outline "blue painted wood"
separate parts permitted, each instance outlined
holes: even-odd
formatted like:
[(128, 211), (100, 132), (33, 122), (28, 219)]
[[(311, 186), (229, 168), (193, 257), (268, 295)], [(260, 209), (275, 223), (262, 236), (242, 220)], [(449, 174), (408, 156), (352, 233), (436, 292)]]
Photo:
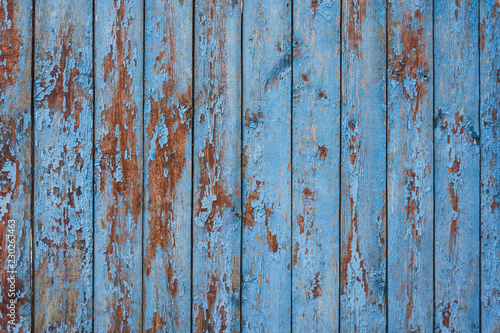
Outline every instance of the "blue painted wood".
[(195, 57), (194, 146), (193, 160), (194, 164), (193, 227), (193, 313), (192, 330), (196, 332), (236, 332), (240, 330), (240, 263), (241, 241), (241, 170), (241, 46), (240, 42), (241, 20), (239, 1), (212, 1), (198, 3), (195, 9)]
[(432, 0), (424, 0), (413, 2), (392, 1), (388, 1), (388, 145), (388, 220), (387, 224), (388, 240), (388, 326), (390, 332), (429, 332), (433, 330), (433, 145), (433, 69)]
[(342, 41), (342, 109), (341, 142), (341, 288), (341, 331), (365, 331), (378, 332), (386, 329), (386, 162), (386, 45), (385, 36), (386, 24), (385, 20), (386, 8), (384, 1), (351, 0), (343, 2)]
[(191, 149), (192, 139), (192, 1), (162, 0), (146, 0), (145, 5), (145, 71), (144, 75), (145, 93), (145, 172), (144, 265), (144, 330), (148, 332), (190, 332), (191, 308), (191, 178), (192, 163)]
[(292, 293), (293, 297), (292, 330), (298, 332), (336, 332), (339, 328), (339, 274), (340, 270), (339, 251), (339, 207), (340, 191), (339, 187), (340, 145), (339, 141), (340, 125), (340, 35), (340, 0), (319, 1), (299, 0), (293, 4), (293, 136), (293, 157), (292, 170), (293, 174), (292, 251)]
[(242, 272), (243, 277), (242, 304), (242, 331), (284, 332), (291, 330), (291, 153), (291, 69), (292, 45), (291, 26), (292, 10), (291, 1), (266, 0), (245, 2), (243, 8), (243, 113), (244, 119), (243, 142), (243, 211), (244, 216)]
[(34, 85), (35, 139), (34, 230), (35, 300), (34, 308), (35, 332), (51, 332), (92, 331), (92, 271), (93, 267), (92, 174), (93, 93), (92, 62), (92, 2), (88, 0), (40, 0), (35, 2), (35, 78)]
[(139, 332), (142, 328), (142, 194), (143, 133), (142, 124), (143, 118), (142, 95), (143, 79), (142, 73), (143, 49), (143, 12), (142, 1), (134, 0), (117, 0), (113, 1), (96, 1), (94, 23), (95, 31), (94, 57), (95, 89), (95, 175), (94, 212), (95, 219), (94, 252), (94, 330), (101, 331)]
[(478, 105), (479, 98), (478, 1), (461, 1), (435, 0), (435, 33), (434, 37), (435, 65), (435, 152), (435, 324), (435, 328), (444, 332), (475, 332), (479, 330), (479, 250), (479, 191), (480, 178)]
[(498, 1), (490, 0), (483, 0), (479, 2), (480, 18), (480, 123), (481, 157), (481, 272), (481, 297), (482, 315), (481, 322), (482, 332), (500, 332), (500, 211), (500, 148), (499, 139), (500, 133), (498, 112), (500, 108), (500, 41), (499, 37), (500, 25), (500, 6)]
[(32, 1), (20, 0), (11, 0), (0, 3), (0, 223), (0, 283), (2, 287), (0, 298), (0, 332), (31, 332), (32, 289), (31, 278), (31, 229), (32, 163), (31, 158), (32, 148), (31, 91), (32, 79), (31, 75), (32, 65), (32, 22), (31, 17)]

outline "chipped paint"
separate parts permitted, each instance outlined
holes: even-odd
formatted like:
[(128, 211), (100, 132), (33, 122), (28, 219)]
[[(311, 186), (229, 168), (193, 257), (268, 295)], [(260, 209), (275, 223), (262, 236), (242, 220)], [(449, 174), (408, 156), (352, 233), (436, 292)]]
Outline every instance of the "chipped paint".
[(192, 330), (196, 332), (236, 332), (240, 330), (240, 288), (232, 288), (240, 278), (241, 222), (241, 176), (240, 172), (241, 160), (241, 83), (240, 40), (241, 18), (239, 1), (208, 1), (197, 5), (194, 13), (195, 25), (195, 77), (194, 150), (193, 241), (193, 317)]
[(92, 327), (92, 291), (93, 249), (92, 228), (92, 134), (93, 130), (92, 29), (92, 2), (80, 0), (71, 2), (42, 0), (36, 2), (35, 15), (35, 37), (36, 55), (34, 99), (35, 115), (35, 172), (34, 243), (35, 287), (34, 330), (42, 332), (49, 331), (65, 332), (70, 331), (90, 331)]
[(244, 124), (243, 135), (244, 162), (243, 169), (243, 189), (244, 215), (242, 274), (243, 278), (242, 295), (242, 332), (262, 331), (267, 332), (290, 331), (291, 319), (291, 222), (291, 83), (292, 44), (291, 29), (292, 6), (290, 1), (246, 1), (243, 11), (243, 114), (246, 119), (256, 119)]
[(477, 331), (480, 325), (479, 310), (479, 231), (480, 173), (479, 144), (475, 135), (479, 130), (478, 108), (479, 102), (478, 1), (438, 1), (434, 3), (435, 9), (434, 45), (435, 61), (435, 94), (435, 116), (437, 123), (434, 134), (435, 180), (435, 328), (444, 332), (470, 332)]
[(432, 0), (422, 0), (417, 7), (411, 2), (389, 1), (388, 6), (388, 133), (388, 241), (388, 327), (397, 331), (433, 331), (433, 286), (431, 277), (433, 273), (433, 180), (432, 139), (433, 135), (432, 56)]
[(292, 274), (292, 330), (298, 332), (337, 332), (339, 328), (339, 249), (339, 176), (340, 92), (340, 1), (334, 0), (300, 0), (293, 3), (294, 34), (293, 89), (293, 133), (292, 144), (293, 154), (292, 169), (293, 177), (292, 244), (294, 244)]
[(123, 332), (136, 332), (141, 330), (142, 284), (142, 135), (142, 3), (132, 0), (97, 1), (95, 10), (98, 14), (95, 18), (95, 127), (95, 223), (94, 328), (105, 330), (118, 329)]
[(500, 331), (500, 270), (500, 184), (500, 159), (499, 130), (500, 130), (498, 113), (500, 108), (500, 42), (498, 33), (500, 25), (500, 4), (498, 0), (481, 0), (479, 4), (480, 14), (480, 93), (480, 115), (481, 175), (481, 259), (481, 302), (482, 310), (481, 327), (483, 332), (491, 332)]
[[(32, 81), (31, 76), (31, 11), (32, 1), (11, 0), (0, 3), (0, 223), (0, 283), (2, 287), (0, 295), (0, 331), (5, 332), (31, 332), (32, 291), (31, 278), (31, 199), (32, 192), (31, 175), (32, 124), (31, 119), (30, 93)], [(16, 264), (15, 297), (12, 297), (9, 286), (10, 269), (8, 240), (13, 240), (8, 234), (15, 234), (15, 258)], [(15, 313), (12, 317), (9, 307), (11, 300), (15, 300)], [(15, 220), (15, 226), (13, 230), (9, 228), (9, 220)]]

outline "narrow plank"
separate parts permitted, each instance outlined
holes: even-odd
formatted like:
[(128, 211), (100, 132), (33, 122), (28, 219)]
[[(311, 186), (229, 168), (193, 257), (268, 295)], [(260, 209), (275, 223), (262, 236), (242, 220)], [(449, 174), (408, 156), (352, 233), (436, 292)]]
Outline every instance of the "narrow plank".
[(500, 6), (498, 1), (492, 0), (483, 0), (479, 2), (480, 12), (480, 105), (481, 167), (481, 237), (482, 243), (481, 254), (481, 296), (482, 316), (481, 320), (482, 332), (500, 332), (500, 236), (500, 191), (499, 187), (500, 175), (500, 153), (499, 138), (500, 134), (498, 112), (500, 108), (500, 41), (499, 37), (500, 25)]
[(142, 172), (143, 151), (142, 128), (143, 110), (142, 106), (143, 94), (142, 68), (143, 62), (143, 2), (138, 0), (116, 0), (112, 1), (96, 1), (94, 22), (95, 34), (94, 56), (95, 72), (95, 182), (94, 205), (95, 213), (94, 316), (94, 329), (101, 331), (140, 332), (142, 327), (141, 309), (142, 305)]
[(38, 0), (35, 9), (35, 89), (34, 93), (35, 131), (35, 188), (34, 227), (35, 305), (35, 332), (51, 332), (92, 331), (92, 265), (93, 261), (92, 186), (93, 81), (92, 74), (92, 0)]
[(193, 332), (236, 332), (240, 330), (240, 268), (241, 236), (241, 75), (241, 27), (240, 0), (198, 2), (195, 11), (195, 51), (194, 155), (193, 242)]
[(479, 102), (479, 94), (478, 13), (478, 2), (470, 0), (463, 1), (435, 0), (435, 34), (434, 38), (435, 64), (435, 146), (435, 322), (435, 329), (444, 332), (475, 332), (479, 330), (479, 250), (480, 179), (478, 106)]
[(243, 276), (242, 323), (243, 331), (281, 332), (290, 331), (291, 327), (291, 155), (291, 84), (292, 40), (291, 31), (292, 5), (290, 0), (246, 1), (243, 8), (243, 105), (244, 119), (243, 142), (243, 220), (244, 218), (242, 272)]
[(293, 311), (292, 326), (294, 332), (336, 332), (339, 328), (339, 232), (339, 176), (340, 96), (340, 0), (313, 1), (307, 0), (296, 0), (293, 5), (294, 38), (293, 43), (293, 164), (293, 190), (292, 234), (293, 238), (292, 275)]
[(31, 332), (32, 293), (31, 272), (31, 207), (32, 185), (31, 181), (32, 169), (31, 157), (32, 147), (31, 96), (32, 46), (32, 1), (20, 0), (7, 0), (0, 5), (0, 222), (0, 280), (2, 286), (0, 308), (0, 332)]
[(363, 331), (380, 332), (386, 329), (386, 162), (386, 21), (386, 6), (383, 0), (350, 0), (343, 3), (342, 38), (342, 89), (341, 164), (341, 292), (340, 300), (341, 322), (341, 331)]
[(144, 3), (146, 7), (145, 28), (145, 77), (145, 193), (144, 256), (144, 330), (148, 332), (189, 332), (191, 325), (191, 185), (192, 157), (191, 153), (192, 135), (192, 37), (193, 1), (161, 0), (148, 0)]
[(433, 330), (433, 140), (433, 83), (432, 79), (433, 53), (432, 18), (432, 0), (420, 0), (416, 2), (398, 1), (390, 0), (388, 4), (388, 135), (388, 216), (387, 228), (388, 236), (388, 326), (391, 332), (429, 332)]

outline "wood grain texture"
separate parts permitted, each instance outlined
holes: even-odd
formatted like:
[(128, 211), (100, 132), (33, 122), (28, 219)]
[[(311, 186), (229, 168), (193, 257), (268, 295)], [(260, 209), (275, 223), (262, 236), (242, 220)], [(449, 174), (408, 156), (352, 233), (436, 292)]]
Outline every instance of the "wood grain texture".
[(386, 24), (385, 20), (386, 8), (384, 0), (352, 0), (343, 2), (342, 43), (342, 109), (341, 142), (341, 287), (341, 331), (362, 331), (380, 332), (386, 329), (386, 135), (386, 42), (385, 38)]
[(191, 316), (191, 227), (192, 113), (192, 33), (193, 1), (163, 0), (146, 0), (145, 5), (146, 12), (145, 21), (145, 97), (145, 201), (144, 238), (144, 331), (149, 332), (189, 332)]
[(388, 149), (388, 220), (387, 224), (388, 240), (388, 326), (390, 332), (430, 332), (433, 328), (433, 143), (433, 84), (432, 77), (433, 55), (432, 16), (432, 0), (421, 0), (416, 2), (388, 1), (388, 7)]
[(461, 1), (435, 0), (435, 7), (435, 98), (435, 264), (435, 328), (444, 332), (475, 332), (479, 330), (479, 223), (479, 190), (480, 179), (478, 106), (479, 102), (478, 1)]
[(236, 332), (240, 330), (240, 268), (241, 236), (241, 88), (241, 25), (240, 2), (232, 0), (215, 1), (199, 2), (195, 10), (195, 51), (194, 156), (193, 235), (193, 315), (192, 330), (196, 332)]
[(245, 2), (243, 8), (243, 114), (244, 118), (243, 143), (243, 220), (244, 218), (242, 272), (243, 276), (242, 307), (243, 332), (282, 332), (291, 330), (291, 152), (291, 85), (292, 81), (291, 72), (292, 44), (291, 28), (292, 8), (291, 1), (267, 0)]
[(35, 122), (35, 194), (34, 220), (35, 310), (35, 332), (68, 332), (92, 331), (92, 265), (93, 261), (92, 180), (93, 87), (92, 68), (92, 2), (88, 0), (38, 0), (35, 9), (35, 88), (34, 92)]
[(298, 0), (293, 3), (293, 41), (293, 173), (292, 252), (292, 296), (293, 307), (292, 330), (298, 332), (336, 332), (339, 328), (339, 227), (339, 184), (340, 148), (339, 144), (340, 124), (340, 1), (336, 0), (322, 1)]
[(482, 332), (500, 332), (500, 190), (499, 186), (500, 176), (500, 121), (497, 114), (500, 109), (500, 4), (497, 0), (481, 0), (479, 4), (480, 14), (480, 118), (481, 154), (481, 246), (481, 296), (482, 316), (481, 320)]
[(136, 0), (96, 1), (94, 22), (95, 32), (94, 58), (95, 78), (95, 175), (94, 214), (95, 218), (94, 253), (94, 329), (100, 331), (140, 332), (142, 325), (142, 221), (143, 131), (142, 127), (143, 113), (143, 78), (142, 74), (143, 48), (143, 2)]
[(32, 150), (31, 91), (32, 79), (31, 75), (32, 65), (32, 1), (20, 0), (10, 0), (0, 3), (0, 223), (0, 283), (2, 287), (0, 297), (0, 332), (31, 332), (32, 293), (31, 274), (31, 207), (32, 185), (31, 181), (32, 171), (31, 154)]

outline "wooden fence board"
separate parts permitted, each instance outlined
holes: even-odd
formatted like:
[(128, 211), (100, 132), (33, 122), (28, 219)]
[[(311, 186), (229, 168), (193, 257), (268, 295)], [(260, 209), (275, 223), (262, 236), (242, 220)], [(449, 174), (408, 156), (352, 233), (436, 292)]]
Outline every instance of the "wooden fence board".
[(386, 330), (386, 122), (386, 42), (385, 38), (386, 24), (385, 20), (386, 10), (385, 2), (379, 0), (365, 1), (352, 0), (343, 2), (342, 43), (342, 112), (341, 139), (341, 258), (341, 331), (366, 331), (379, 332)]
[(5, 332), (31, 332), (32, 293), (31, 266), (31, 227), (32, 165), (31, 161), (32, 147), (31, 93), (32, 75), (32, 1), (20, 0), (8, 0), (0, 4), (0, 223), (0, 282), (2, 289), (0, 300), (0, 331)]
[(193, 236), (193, 310), (192, 326), (194, 332), (236, 332), (240, 330), (240, 263), (241, 241), (241, 81), (241, 50), (240, 37), (241, 25), (240, 2), (231, 0), (198, 2), (194, 13), (195, 21), (195, 59), (194, 148), (193, 159), (194, 163)]
[(94, 46), (95, 94), (95, 178), (94, 211), (95, 230), (94, 241), (94, 330), (101, 331), (139, 332), (142, 327), (142, 193), (143, 131), (142, 127), (143, 115), (143, 78), (142, 74), (143, 48), (143, 14), (142, 1), (134, 0), (95, 1), (95, 42)]
[(428, 332), (433, 331), (433, 226), (433, 72), (432, 0), (423, 0), (414, 2), (388, 1), (388, 140), (388, 220), (387, 224), (388, 240), (388, 326), (390, 331), (398, 332), (421, 331)]
[(435, 328), (444, 332), (475, 332), (479, 330), (480, 319), (479, 314), (479, 224), (479, 182), (479, 129), (478, 114), (479, 94), (478, 16), (478, 1), (461, 1), (435, 0), (435, 33), (434, 37), (435, 67), (435, 167)]
[(35, 291), (34, 300), (35, 332), (53, 331), (57, 332), (92, 331), (93, 233), (92, 208), (92, 144), (93, 122), (92, 33), (92, 2), (88, 0), (40, 0), (35, 2), (35, 79), (34, 84), (35, 130), (34, 239)]
[(500, 137), (498, 112), (500, 108), (500, 6), (498, 1), (492, 0), (479, 0), (480, 21), (480, 121), (481, 159), (481, 237), (482, 242), (481, 253), (481, 297), (482, 315), (481, 322), (482, 332), (495, 332), (500, 331), (500, 218), (500, 191), (499, 187), (500, 175)]
[(311, 1), (297, 0), (293, 5), (293, 147), (292, 170), (293, 174), (292, 251), (292, 291), (293, 295), (292, 330), (299, 332), (334, 332), (339, 330), (339, 204), (340, 190), (339, 186), (340, 146), (339, 140), (340, 128), (340, 0), (321, 1), (311, 5)]
[(145, 20), (145, 108), (145, 199), (144, 240), (144, 330), (148, 332), (189, 332), (191, 325), (191, 200), (192, 166), (191, 162), (192, 126), (192, 1), (162, 0), (148, 0), (145, 4), (146, 15)]
[(292, 6), (291, 1), (266, 0), (244, 2), (243, 10), (243, 114), (244, 120), (243, 143), (243, 219), (244, 223), (242, 272), (243, 276), (242, 305), (242, 322), (243, 332), (252, 331), (274, 332), (289, 331), (291, 327), (291, 166), (291, 75), (292, 41), (291, 30)]

